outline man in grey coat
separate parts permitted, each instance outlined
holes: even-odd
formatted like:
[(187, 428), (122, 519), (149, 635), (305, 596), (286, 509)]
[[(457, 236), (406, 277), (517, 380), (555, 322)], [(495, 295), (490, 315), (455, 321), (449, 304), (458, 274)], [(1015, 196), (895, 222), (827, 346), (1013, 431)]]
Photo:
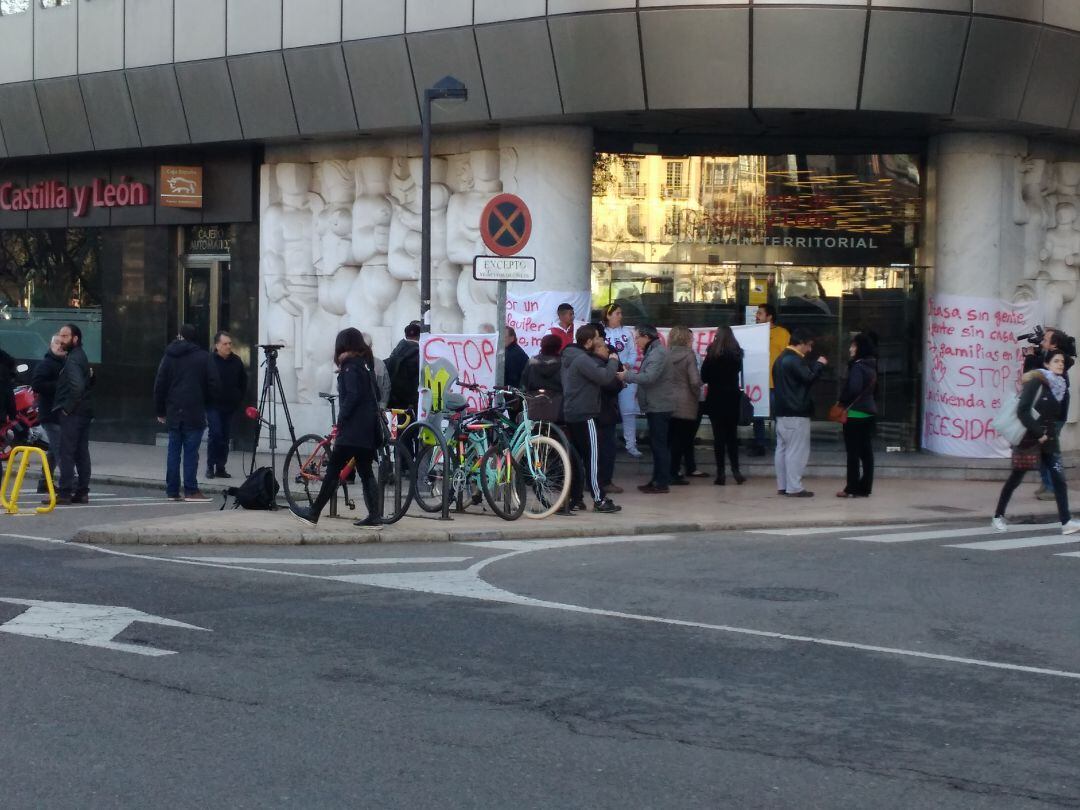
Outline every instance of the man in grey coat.
[(628, 369), (620, 374), (625, 383), (638, 383), (637, 396), (639, 407), (646, 416), (653, 459), (653, 479), (647, 484), (639, 486), (639, 490), (649, 495), (670, 492), (671, 465), (669, 441), (670, 420), (675, 407), (674, 379), (672, 367), (667, 349), (660, 340), (656, 328), (650, 325), (636, 326), (635, 342), (643, 359), (638, 370)]

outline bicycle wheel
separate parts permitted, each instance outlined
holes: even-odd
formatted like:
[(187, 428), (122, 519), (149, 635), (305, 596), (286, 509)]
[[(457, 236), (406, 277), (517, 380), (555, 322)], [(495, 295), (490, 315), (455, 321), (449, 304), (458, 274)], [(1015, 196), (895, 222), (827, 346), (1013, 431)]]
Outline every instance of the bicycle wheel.
[[(412, 469), (412, 492), (417, 504), (426, 512), (432, 513), (441, 511), (444, 494), (450, 482), (444, 479), (444, 452), (438, 445), (423, 445)], [(452, 478), (454, 466), (451, 460), (450, 474)]]
[(293, 508), (306, 508), (312, 505), (321, 487), (329, 462), (330, 444), (325, 437), (315, 434), (308, 434), (298, 438), (286, 454), (282, 476), (282, 486), (287, 503)]
[(525, 476), (521, 473), (520, 466), (506, 448), (498, 445), (491, 445), (480, 461), (480, 481), (484, 497), (495, 514), (505, 520), (517, 520), (525, 510), (527, 493)]
[(546, 518), (562, 507), (569, 495), (571, 480), (569, 455), (559, 442), (547, 436), (534, 436), (517, 448), (514, 455), (527, 486), (524, 515), (532, 519)]
[(393, 443), (381, 448), (378, 454), (378, 467), (377, 471), (380, 496), (382, 500), (383, 523), (388, 524), (396, 523), (408, 510), (414, 497), (412, 453), (406, 446)]

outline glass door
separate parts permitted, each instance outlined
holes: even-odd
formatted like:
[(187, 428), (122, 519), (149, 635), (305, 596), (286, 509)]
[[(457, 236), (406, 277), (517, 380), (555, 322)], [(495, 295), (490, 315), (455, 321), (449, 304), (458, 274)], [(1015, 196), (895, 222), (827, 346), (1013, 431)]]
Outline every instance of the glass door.
[(197, 343), (208, 350), (213, 344), (213, 337), (218, 331), (226, 328), (229, 322), (227, 284), (229, 261), (193, 261), (189, 259), (180, 265), (178, 324), (190, 323), (197, 329)]

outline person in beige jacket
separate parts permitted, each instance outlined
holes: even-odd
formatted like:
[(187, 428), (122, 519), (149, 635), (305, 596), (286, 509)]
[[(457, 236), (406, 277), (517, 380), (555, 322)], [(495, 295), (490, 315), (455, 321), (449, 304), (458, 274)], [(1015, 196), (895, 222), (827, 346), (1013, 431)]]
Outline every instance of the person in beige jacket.
[(670, 423), (669, 442), (671, 461), (671, 483), (675, 485), (688, 485), (688, 480), (679, 474), (684, 463), (688, 474), (694, 467), (690, 459), (698, 424), (697, 418), (701, 388), (701, 380), (695, 355), (691, 347), (692, 331), (684, 326), (676, 326), (671, 329), (668, 340), (669, 354), (673, 375), (674, 406)]

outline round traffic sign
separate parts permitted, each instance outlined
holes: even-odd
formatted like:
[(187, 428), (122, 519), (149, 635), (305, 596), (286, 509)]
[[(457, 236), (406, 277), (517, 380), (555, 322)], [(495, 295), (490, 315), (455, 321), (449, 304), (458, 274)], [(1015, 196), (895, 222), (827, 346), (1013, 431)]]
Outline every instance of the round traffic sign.
[(481, 214), (480, 229), (483, 242), (497, 256), (511, 256), (521, 251), (527, 243), (531, 233), (531, 215), (527, 206), (521, 198), (513, 194), (505, 193), (496, 196), (489, 201)]

